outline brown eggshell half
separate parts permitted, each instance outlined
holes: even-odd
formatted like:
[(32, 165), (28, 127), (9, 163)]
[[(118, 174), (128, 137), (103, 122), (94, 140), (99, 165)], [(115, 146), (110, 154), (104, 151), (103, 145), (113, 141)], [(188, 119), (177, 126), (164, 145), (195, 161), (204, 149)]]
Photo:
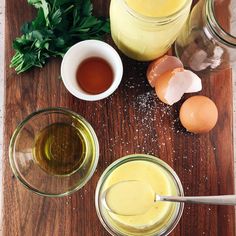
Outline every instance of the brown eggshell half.
[(150, 87), (155, 87), (156, 82), (159, 76), (168, 71), (170, 71), (176, 68), (183, 68), (183, 65), (181, 61), (177, 57), (165, 55), (165, 56), (162, 57), (150, 63), (150, 64), (148, 67), (146, 75), (149, 83), (152, 86)]
[(171, 106), (165, 98), (166, 92), (167, 92), (168, 84), (170, 80), (175, 74), (176, 72), (180, 72), (185, 70), (182, 68), (176, 68), (176, 69), (169, 71), (166, 72), (161, 75), (157, 80), (155, 86), (155, 91), (159, 99), (163, 102)]

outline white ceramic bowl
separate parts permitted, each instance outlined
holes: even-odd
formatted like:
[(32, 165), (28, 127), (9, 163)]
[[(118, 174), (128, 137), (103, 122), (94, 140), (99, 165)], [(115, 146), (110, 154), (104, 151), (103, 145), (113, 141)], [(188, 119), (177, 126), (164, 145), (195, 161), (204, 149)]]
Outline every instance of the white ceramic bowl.
[[(123, 67), (122, 62), (119, 55), (113, 47), (106, 43), (98, 40), (86, 40), (78, 43), (71, 47), (64, 56), (61, 66), (61, 74), (63, 82), (68, 91), (77, 98), (88, 101), (93, 101), (100, 100), (109, 96), (116, 90), (120, 83), (122, 78), (123, 72)], [(78, 84), (76, 80), (76, 72), (80, 63), (86, 59), (91, 57), (99, 57), (107, 61), (110, 65), (113, 71), (114, 76), (112, 85), (108, 89), (102, 93), (94, 95), (95, 94), (90, 94), (81, 89)]]

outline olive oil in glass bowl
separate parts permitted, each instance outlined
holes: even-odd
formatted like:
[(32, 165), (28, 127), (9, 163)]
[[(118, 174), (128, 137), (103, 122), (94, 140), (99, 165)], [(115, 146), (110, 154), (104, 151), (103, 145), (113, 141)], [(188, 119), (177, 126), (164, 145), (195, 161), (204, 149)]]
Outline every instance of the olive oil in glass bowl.
[(26, 188), (38, 194), (51, 197), (58, 197), (68, 195), (83, 187), (92, 176), (97, 166), (99, 154), (99, 144), (95, 132), (89, 123), (81, 116), (73, 112), (63, 108), (47, 108), (33, 113), (20, 123), (13, 134), (10, 142), (9, 153), (11, 167), (15, 175)]

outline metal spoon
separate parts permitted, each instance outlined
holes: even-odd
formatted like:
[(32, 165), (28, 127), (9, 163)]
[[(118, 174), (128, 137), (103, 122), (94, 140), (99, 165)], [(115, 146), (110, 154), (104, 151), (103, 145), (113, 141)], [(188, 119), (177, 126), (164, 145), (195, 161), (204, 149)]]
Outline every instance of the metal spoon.
[[(152, 189), (150, 185), (141, 181), (137, 180), (131, 180), (127, 181), (123, 181), (113, 185), (104, 191), (102, 195), (102, 201), (106, 209), (116, 214), (128, 216), (131, 216), (143, 214), (149, 210), (153, 205), (154, 203), (158, 201), (179, 202), (195, 204), (202, 204), (225, 205), (236, 205), (236, 195), (229, 195), (207, 196), (194, 196), (190, 197), (180, 196), (161, 196), (155, 193)], [(121, 203), (128, 202), (127, 206), (123, 206), (117, 208), (115, 205), (110, 204), (108, 197), (112, 196), (113, 193), (113, 198), (116, 197), (115, 202), (123, 202)], [(138, 203), (136, 203), (132, 200), (135, 198), (138, 199)], [(127, 207), (131, 206), (133, 205), (131, 209), (127, 211)], [(140, 198), (140, 194), (142, 194), (143, 199)], [(127, 194), (118, 194), (125, 192)], [(135, 188), (131, 188), (135, 185)], [(145, 196), (145, 190), (147, 194)]]
[(236, 205), (236, 195), (227, 195), (209, 196), (194, 196), (190, 197), (180, 196), (162, 196), (156, 195), (155, 200), (156, 201), (164, 201), (177, 202), (181, 202), (195, 204), (203, 204), (220, 205)]

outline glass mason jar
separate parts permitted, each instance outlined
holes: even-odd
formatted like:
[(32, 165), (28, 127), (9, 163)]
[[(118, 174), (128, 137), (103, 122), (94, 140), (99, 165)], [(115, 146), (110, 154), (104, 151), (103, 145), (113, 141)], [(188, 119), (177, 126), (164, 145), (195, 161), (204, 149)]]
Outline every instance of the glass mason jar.
[[(97, 214), (105, 229), (113, 236), (161, 236), (168, 235), (177, 225), (182, 215), (184, 204), (182, 203), (176, 203), (158, 202), (157, 205), (142, 215), (134, 216), (123, 216), (122, 218), (106, 209), (104, 202), (103, 193), (114, 184), (123, 181), (133, 180), (148, 181), (148, 184), (154, 188), (161, 183), (164, 188), (158, 189), (166, 195), (176, 195), (183, 196), (184, 194), (182, 185), (177, 175), (171, 167), (158, 158), (149, 155), (139, 154), (132, 155), (129, 155), (119, 159), (106, 168), (97, 185), (95, 196), (95, 202)], [(159, 176), (153, 173), (153, 168), (163, 174)], [(168, 189), (168, 194), (163, 192), (163, 189)], [(146, 172), (141, 172), (144, 170), (148, 171), (148, 175)], [(157, 209), (160, 214), (157, 217)], [(145, 176), (145, 180), (140, 176)], [(166, 203), (168, 205), (161, 205)], [(163, 175), (166, 177), (163, 179)]]
[(110, 9), (111, 35), (114, 41), (117, 46), (124, 54), (133, 59), (141, 61), (147, 61), (152, 60), (161, 56), (167, 52), (176, 39), (177, 36), (188, 17), (190, 10), (192, 0), (186, 0), (182, 6), (180, 6), (180, 9), (175, 12), (163, 17), (151, 17), (142, 15), (137, 12), (128, 6), (126, 0), (111, 0)]
[(236, 10), (236, 1), (214, 0), (200, 0), (192, 10), (190, 15), (175, 43), (175, 50), (177, 55), (181, 60), (185, 66), (195, 71), (212, 70), (219, 70), (229, 68), (231, 64), (236, 61), (236, 24), (235, 26), (236, 15), (234, 11)]

